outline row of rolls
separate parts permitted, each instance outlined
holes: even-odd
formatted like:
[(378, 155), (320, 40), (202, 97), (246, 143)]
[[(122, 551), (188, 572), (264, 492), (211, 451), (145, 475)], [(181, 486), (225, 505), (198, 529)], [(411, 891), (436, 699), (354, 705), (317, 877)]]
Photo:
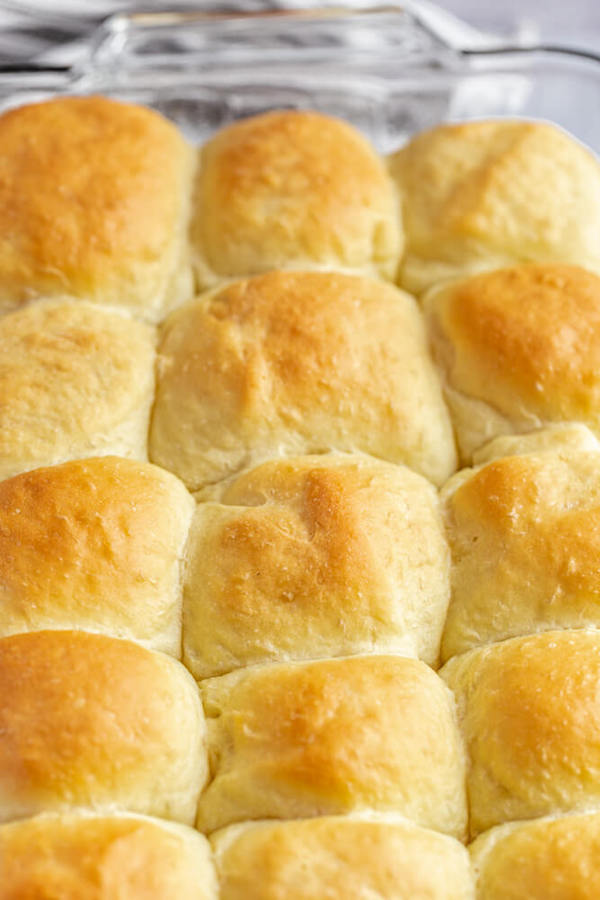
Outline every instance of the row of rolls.
[(139, 898), (467, 900), (596, 897), (600, 890), (595, 860), (600, 842), (600, 527), (600, 253), (600, 168), (592, 155), (552, 125), (508, 121), (445, 126), (415, 138), (385, 164), (350, 126), (315, 113), (277, 112), (232, 124), (194, 155), (175, 128), (150, 111), (101, 98), (66, 98), (11, 111), (0, 118), (0, 605), (0, 898)]

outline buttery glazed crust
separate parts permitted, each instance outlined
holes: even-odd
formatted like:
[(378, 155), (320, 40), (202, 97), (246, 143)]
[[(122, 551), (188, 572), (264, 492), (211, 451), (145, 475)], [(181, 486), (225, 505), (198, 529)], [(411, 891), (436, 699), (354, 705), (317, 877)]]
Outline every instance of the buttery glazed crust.
[(186, 234), (194, 155), (173, 125), (151, 110), (98, 97), (70, 97), (18, 108), (0, 115), (0, 221), (4, 222), (0, 242), (0, 310), (6, 311), (33, 297), (70, 296), (127, 308), (154, 321), (176, 302), (186, 299), (192, 293)]
[(463, 838), (466, 826), (465, 761), (456, 723), (453, 697), (436, 674), (425, 663), (409, 658), (374, 655), (291, 665), (273, 665), (250, 668), (200, 683), (209, 732), (209, 757), (212, 780), (200, 799), (197, 827), (206, 833), (235, 822), (258, 818), (297, 818), (368, 810), (397, 812), (422, 825)]
[(146, 459), (148, 423), (154, 388), (155, 332), (151, 327), (83, 302), (51, 302), (32, 305), (0, 318), (0, 479), (26, 470), (81, 457), (112, 454), (140, 459)]
[(107, 816), (95, 816), (84, 810), (61, 815), (44, 815), (0, 826), (0, 900), (118, 900), (217, 900), (217, 885), (209, 847), (205, 838), (189, 828), (158, 820), (126, 813)]
[(84, 632), (66, 631), (43, 631), (0, 638), (0, 821), (10, 821), (46, 811), (65, 811), (72, 807), (112, 810), (121, 808), (193, 824), (197, 797), (207, 775), (204, 719), (196, 685), (183, 666), (164, 654), (154, 653), (130, 642)]
[(467, 850), (453, 838), (420, 828), (398, 818), (369, 820), (346, 817), (328, 817), (282, 823), (262, 822), (233, 826), (217, 833), (211, 837), (221, 888), (220, 900), (314, 900), (321, 897), (330, 900), (363, 900), (368, 897), (390, 900), (474, 900), (474, 889)]
[(468, 782), (471, 836), (505, 822), (592, 808), (600, 803), (600, 632), (574, 631), (550, 631), (533, 637), (517, 638), (471, 651), (448, 662), (440, 673), (456, 695), (459, 719), (470, 759)]
[(440, 126), (416, 136), (390, 159), (390, 170), (401, 194), (406, 242), (400, 282), (408, 290), (418, 294), (434, 284), (450, 278), (524, 262), (557, 261), (581, 265), (600, 273), (600, 166), (592, 154), (558, 127), (540, 122), (512, 121), (507, 119)]
[(404, 463), (437, 483), (444, 481), (454, 469), (456, 460), (451, 429), (436, 374), (428, 354), (423, 324), (414, 300), (389, 284), (341, 274), (275, 272), (233, 284), (198, 299), (175, 312), (164, 325), (160, 347), (157, 395), (150, 435), (150, 458), (176, 473), (193, 490), (275, 455), (292, 456), (329, 450), (362, 451), (391, 462)]
[(568, 448), (564, 452), (514, 456), (494, 461), (478, 470), (461, 472), (447, 486), (446, 522), (453, 555), (452, 596), (444, 633), (442, 654), (445, 659), (484, 643), (555, 628), (600, 627), (600, 451), (575, 451)]
[(424, 300), (435, 356), (444, 376), (448, 399), (463, 461), (468, 461), (476, 448), (499, 434), (531, 431), (546, 424), (575, 421), (586, 424), (596, 435), (600, 435), (600, 277), (575, 266), (548, 264), (522, 266), (484, 274), (434, 291)]
[(360, 652), (404, 652), (435, 664), (449, 596), (449, 557), (435, 489), (424, 478), (404, 468), (359, 455), (329, 455), (270, 461), (222, 486), (218, 502), (199, 503), (190, 536), (184, 594), (184, 661), (198, 679), (218, 675), (241, 666), (262, 662), (345, 655)]
[(477, 877), (477, 897), (481, 900), (563, 900), (596, 900), (600, 894), (600, 871), (598, 865), (600, 850), (600, 815), (596, 813), (563, 817), (552, 820), (548, 819), (500, 826), (480, 836), (470, 847), (473, 863)]
[(0, 483), (0, 636), (26, 631), (59, 628), (87, 629), (138, 641), (144, 645), (179, 657), (181, 652), (181, 589), (179, 569), (194, 503), (182, 484), (171, 474), (151, 465), (105, 456), (36, 470)]
[(385, 166), (364, 138), (349, 124), (315, 112), (277, 111), (239, 121), (220, 131), (202, 150), (196, 195), (193, 231), (197, 271), (201, 288), (226, 278), (245, 276), (277, 268), (333, 267), (391, 279), (395, 277), (402, 247), (398, 203)]

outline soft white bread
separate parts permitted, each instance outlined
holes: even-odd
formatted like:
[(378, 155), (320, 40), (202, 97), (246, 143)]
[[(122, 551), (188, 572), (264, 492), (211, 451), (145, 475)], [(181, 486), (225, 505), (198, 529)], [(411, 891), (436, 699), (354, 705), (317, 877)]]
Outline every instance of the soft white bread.
[(0, 318), (0, 479), (26, 470), (82, 457), (111, 454), (142, 459), (147, 456), (147, 432), (154, 387), (155, 333), (153, 328), (84, 302), (50, 302), (32, 305)]
[(173, 304), (188, 298), (193, 290), (186, 232), (195, 156), (173, 125), (149, 109), (97, 97), (62, 98), (11, 110), (0, 117), (0, 219), (4, 224), (0, 238), (0, 310), (5, 311), (36, 297), (68, 296), (126, 308), (151, 320), (159, 319)]
[[(515, 435), (503, 435), (493, 439), (473, 453), (473, 465), (479, 466), (500, 458), (513, 455), (553, 453), (568, 457), (571, 453), (600, 452), (600, 442), (586, 425), (575, 423), (569, 423), (550, 426), (536, 431)], [(459, 483), (461, 473), (457, 473), (444, 487), (444, 491), (449, 491), (455, 480)], [(467, 470), (462, 470), (469, 477)]]
[(298, 664), (271, 665), (246, 669), (200, 683), (209, 734), (209, 757), (212, 780), (200, 798), (197, 827), (208, 833), (231, 823), (258, 818), (299, 818), (367, 810), (398, 812), (421, 825), (463, 838), (466, 826), (465, 769), (464, 751), (457, 727), (453, 697), (439, 677), (423, 662), (401, 657), (376, 655)]
[(135, 640), (144, 645), (179, 657), (181, 653), (181, 622), (182, 590), (180, 564), (195, 503), (184, 487), (172, 474), (150, 464), (110, 457), (74, 461), (25, 473), (0, 483), (0, 636), (26, 631), (60, 628), (84, 629)]
[(337, 450), (362, 451), (392, 462), (405, 464), (438, 483), (450, 476), (456, 462), (452, 431), (428, 350), (423, 324), (413, 298), (382, 282), (334, 273), (274, 272), (230, 285), (198, 299), (172, 314), (163, 329), (159, 353), (158, 385), (150, 436), (150, 459), (179, 475), (193, 490), (270, 457)]
[(480, 469), (463, 471), (448, 483), (444, 491), (447, 530), (452, 550), (452, 598), (444, 632), (442, 653), (444, 659), (489, 642), (555, 628), (600, 627), (600, 448), (592, 451), (574, 450), (568, 446), (560, 451), (512, 456), (492, 461)]
[(219, 488), (219, 502), (200, 503), (195, 513), (188, 548), (184, 595), (184, 661), (198, 679), (218, 675), (239, 667), (262, 662), (340, 656), (362, 652), (399, 652), (436, 663), (449, 596), (449, 554), (434, 486), (412, 471), (364, 456), (333, 454), (267, 462)]
[(226, 278), (246, 276), (277, 268), (331, 267), (394, 280), (402, 247), (399, 205), (384, 164), (365, 139), (349, 124), (315, 112), (287, 110), (251, 117), (233, 124), (217, 133), (201, 150), (192, 229), (196, 269), (200, 287), (206, 287)]
[(402, 285), (416, 294), (445, 279), (524, 262), (557, 261), (578, 264), (600, 272), (600, 167), (594, 155), (564, 132), (549, 123), (502, 120), (443, 125), (417, 135), (390, 159), (390, 170), (401, 194), (406, 244), (400, 279)]
[(509, 821), (597, 808), (600, 803), (600, 631), (549, 631), (535, 636), (513, 639), (471, 651), (449, 661), (440, 673), (455, 693), (459, 717), (469, 756), (468, 785), (471, 833), (473, 837), (493, 826)]
[(80, 810), (60, 815), (43, 815), (0, 826), (0, 900), (218, 900), (217, 884), (208, 843), (204, 837), (188, 827), (127, 813), (98, 816)]
[(596, 900), (600, 895), (600, 871), (598, 865), (600, 850), (600, 814), (591, 813), (498, 826), (480, 837), (469, 847), (477, 880), (477, 897), (483, 900)]
[(364, 900), (368, 897), (390, 900), (474, 900), (473, 880), (467, 851), (457, 840), (392, 817), (368, 819), (344, 816), (285, 822), (264, 822), (235, 825), (211, 836), (220, 883), (220, 900), (314, 900), (319, 897), (331, 900)]
[(193, 824), (198, 794), (207, 776), (204, 718), (197, 688), (187, 669), (167, 655), (150, 651), (134, 643), (85, 632), (67, 631), (40, 631), (0, 638), (0, 821), (9, 821), (48, 811), (65, 811), (76, 806), (100, 810), (125, 809)]
[(434, 290), (424, 300), (434, 355), (442, 373), (462, 460), (469, 462), (473, 452), (484, 443), (501, 434), (525, 432), (553, 423), (577, 422), (586, 424), (596, 435), (600, 435), (600, 277), (575, 266), (542, 264), (522, 266), (487, 273)]

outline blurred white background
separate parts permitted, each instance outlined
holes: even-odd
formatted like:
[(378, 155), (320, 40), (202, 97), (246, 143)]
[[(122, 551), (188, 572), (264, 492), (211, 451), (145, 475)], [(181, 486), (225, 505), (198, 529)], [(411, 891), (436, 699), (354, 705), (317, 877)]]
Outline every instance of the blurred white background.
[(474, 26), (506, 34), (518, 31), (537, 31), (542, 40), (565, 43), (600, 50), (600, 0), (442, 0), (438, 5), (469, 21)]

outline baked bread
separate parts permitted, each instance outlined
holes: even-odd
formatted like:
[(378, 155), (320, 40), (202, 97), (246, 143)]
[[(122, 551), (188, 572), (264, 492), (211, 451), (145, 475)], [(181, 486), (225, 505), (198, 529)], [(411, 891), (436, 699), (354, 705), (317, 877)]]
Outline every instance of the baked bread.
[(7, 111), (0, 118), (0, 219), (4, 224), (0, 238), (0, 310), (8, 311), (30, 299), (67, 296), (125, 308), (151, 321), (161, 318), (170, 307), (192, 295), (192, 286), (187, 235), (194, 156), (176, 128), (152, 110), (99, 97), (64, 97)]
[(163, 326), (159, 349), (158, 384), (150, 435), (150, 459), (176, 473), (193, 491), (271, 456), (289, 456), (333, 450), (366, 452), (391, 462), (405, 464), (439, 484), (454, 471), (456, 461), (452, 432), (428, 351), (420, 314), (413, 299), (392, 286), (377, 281), (333, 273), (275, 272), (238, 282), (201, 297), (173, 313)]
[(496, 825), (516, 820), (596, 809), (600, 803), (600, 631), (566, 630), (513, 639), (473, 650), (449, 661), (440, 673), (455, 694), (459, 718), (469, 757), (467, 782), (471, 838)]
[[(473, 453), (473, 465), (480, 466), (506, 456), (532, 454), (553, 454), (568, 458), (570, 454), (600, 451), (600, 442), (587, 426), (577, 423), (569, 423), (551, 426), (535, 431), (517, 435), (504, 435), (493, 439)], [(462, 471), (452, 478), (443, 488), (446, 493), (450, 492), (454, 485), (460, 484)], [(469, 470), (464, 470), (468, 478)]]
[(94, 816), (85, 810), (61, 814), (47, 814), (0, 826), (0, 900), (109, 900), (218, 900), (217, 885), (209, 847), (205, 838), (192, 829), (164, 821), (127, 813)]
[(436, 663), (449, 596), (449, 556), (435, 490), (425, 479), (405, 468), (355, 454), (334, 454), (270, 461), (220, 486), (217, 499), (197, 505), (189, 541), (184, 591), (184, 661), (197, 679), (219, 675), (239, 667), (259, 663), (373, 652), (395, 652), (417, 656), (432, 664)]
[(192, 235), (196, 271), (200, 287), (206, 288), (223, 279), (246, 276), (278, 268), (332, 268), (395, 279), (402, 247), (399, 205), (383, 162), (358, 131), (345, 122), (312, 111), (273, 111), (234, 123), (220, 131), (202, 148), (195, 196)]
[(586, 424), (597, 436), (600, 432), (600, 277), (575, 266), (548, 264), (524, 266), (488, 273), (432, 291), (424, 301), (434, 354), (442, 373), (462, 460), (468, 463), (474, 450), (500, 434), (525, 432), (554, 423), (577, 422)]
[[(474, 898), (474, 885), (463, 840), (502, 825), (471, 848), (483, 898), (497, 877), (549, 898), (558, 883), (589, 893), (596, 881), (581, 877), (595, 850), (594, 814), (600, 807), (600, 628), (595, 612), (599, 435), (600, 181), (596, 160), (550, 126), (510, 122), (448, 126), (413, 141), (391, 164), (400, 181), (409, 237), (402, 278), (416, 291), (437, 283), (423, 300), (430, 331), (414, 298), (393, 286), (402, 242), (398, 196), (378, 156), (349, 126), (316, 113), (279, 112), (232, 125), (203, 147), (196, 175), (194, 153), (173, 127), (151, 112), (99, 98), (60, 99), (0, 116), (0, 207), (5, 225), (0, 246), (0, 488), (0, 897), (187, 897), (205, 900), (380, 897), (384, 900)], [(441, 388), (446, 388), (463, 459), (479, 469), (459, 473), (442, 489), (447, 536), (436, 491), (457, 468), (453, 429)], [(453, 596), (445, 630), (443, 679), (435, 671), (451, 583)], [(192, 266), (206, 294), (191, 295)]]
[(598, 855), (600, 851), (600, 816), (597, 812), (500, 826), (480, 836), (471, 846), (471, 854), (477, 879), (477, 897), (483, 900), (521, 900), (524, 896), (531, 900), (595, 900), (600, 894), (600, 873), (598, 867)]
[(81, 631), (55, 630), (14, 635), (0, 639), (0, 821), (6, 822), (48, 811), (65, 811), (78, 806), (100, 811), (128, 810), (193, 824), (198, 794), (208, 776), (203, 712), (193, 679), (182, 665), (166, 655), (150, 651), (130, 642)]
[(528, 454), (499, 458), (476, 470), (464, 470), (452, 479), (444, 490), (447, 528), (453, 555), (452, 597), (443, 637), (443, 659), (489, 642), (555, 628), (600, 628), (600, 450), (568, 450)]
[(389, 159), (390, 170), (400, 192), (406, 241), (399, 282), (409, 291), (418, 294), (441, 281), (525, 262), (559, 262), (577, 264), (600, 273), (600, 167), (594, 155), (562, 130), (548, 123), (505, 119), (442, 125), (417, 135)]
[(422, 898), (429, 900), (474, 900), (475, 895), (468, 853), (456, 839), (415, 826), (398, 817), (363, 818), (340, 816), (288, 822), (259, 822), (233, 826), (214, 834), (211, 838), (220, 884), (220, 900), (312, 900), (325, 897), (329, 900), (363, 900), (367, 897), (407, 900)]
[(211, 781), (199, 800), (197, 828), (208, 833), (234, 822), (260, 818), (298, 818), (363, 811), (396, 812), (421, 825), (462, 838), (466, 827), (465, 765), (463, 746), (457, 730), (453, 697), (439, 677), (423, 662), (397, 656), (372, 655), (305, 663), (252, 667), (200, 683), (208, 730)]
[(149, 326), (87, 303), (50, 301), (34, 304), (0, 318), (0, 478), (6, 478), (26, 470), (82, 457), (113, 454), (142, 460), (147, 458), (147, 431), (154, 389), (155, 331)]
[(146, 646), (180, 657), (182, 602), (180, 569), (194, 503), (182, 484), (173, 475), (152, 465), (111, 456), (70, 462), (25, 473), (0, 482), (0, 637), (33, 630), (76, 628), (134, 640)]

